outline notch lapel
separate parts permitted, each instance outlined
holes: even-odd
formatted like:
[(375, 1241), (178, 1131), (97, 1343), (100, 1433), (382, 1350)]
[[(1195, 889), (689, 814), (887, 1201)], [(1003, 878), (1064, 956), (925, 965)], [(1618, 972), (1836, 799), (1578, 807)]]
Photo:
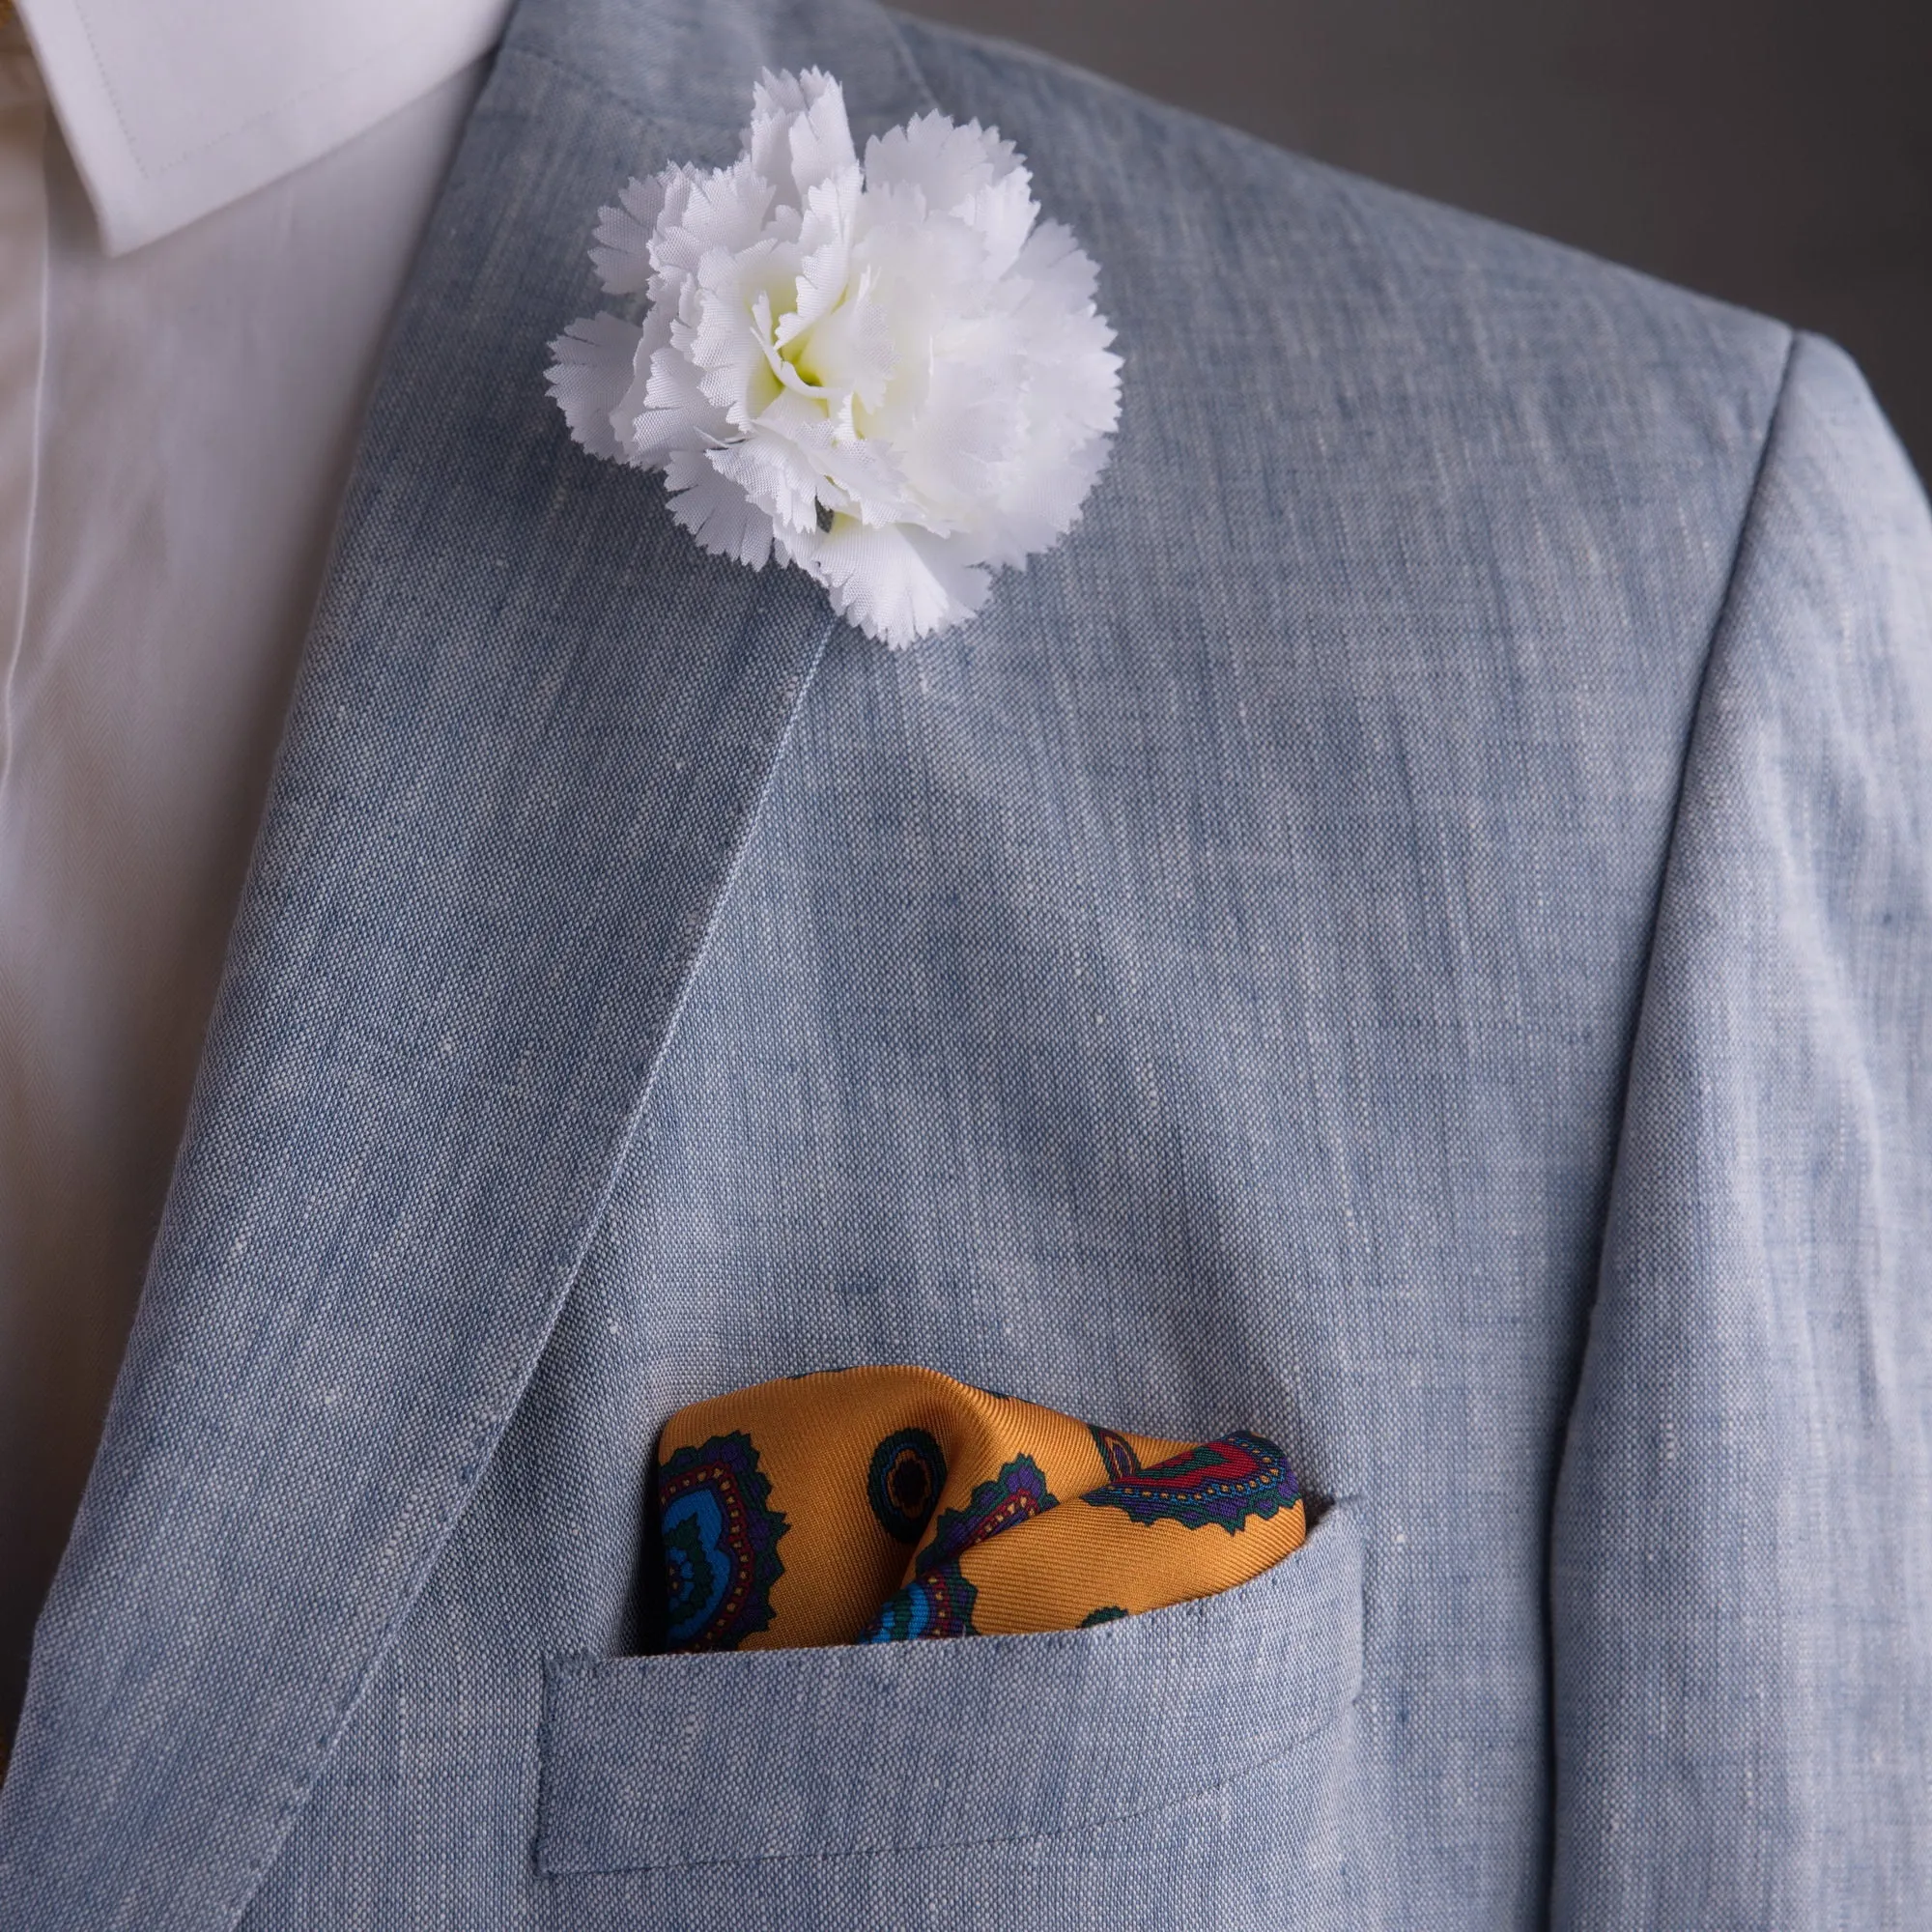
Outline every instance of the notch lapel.
[(230, 1926), (240, 1917), (494, 1451), (579, 1268), (708, 928), (833, 620), (799, 572), (754, 574), (704, 555), (667, 515), (661, 481), (582, 456), (544, 392), (545, 342), (592, 301), (587, 229), (629, 172), (730, 156), (759, 67), (823, 65), (841, 76), (859, 138), (928, 104), (894, 33), (867, 0), (526, 0), (474, 114), (393, 331), (288, 724), (166, 1212), (92, 1482), (46, 1611), (0, 1821), (0, 1925), (168, 1928)]

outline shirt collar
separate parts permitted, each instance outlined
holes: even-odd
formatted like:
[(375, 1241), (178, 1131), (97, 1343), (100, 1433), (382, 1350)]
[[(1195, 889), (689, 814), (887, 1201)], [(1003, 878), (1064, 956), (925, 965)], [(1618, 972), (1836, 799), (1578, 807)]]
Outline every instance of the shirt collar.
[(228, 204), (351, 140), (488, 51), (498, 37), (510, 0), (17, 0), (47, 91), (93, 205), (107, 253), (122, 254)]

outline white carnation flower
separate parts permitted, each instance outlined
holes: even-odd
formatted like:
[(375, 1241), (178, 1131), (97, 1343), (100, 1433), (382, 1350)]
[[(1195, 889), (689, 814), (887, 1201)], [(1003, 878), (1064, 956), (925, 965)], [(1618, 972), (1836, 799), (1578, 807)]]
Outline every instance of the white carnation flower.
[(608, 293), (649, 298), (641, 325), (607, 313), (574, 323), (554, 344), (550, 384), (576, 440), (593, 454), (666, 472), (672, 513), (706, 550), (759, 568), (775, 554), (823, 583), (838, 612), (893, 647), (959, 623), (981, 607), (993, 571), (1053, 545), (1067, 531), (1104, 463), (1118, 413), (1120, 358), (1109, 351), (1114, 331), (1094, 305), (1096, 268), (1063, 225), (1039, 221), (1026, 165), (998, 132), (930, 112), (869, 141), (859, 162), (837, 80), (810, 70), (760, 76), (740, 159), (718, 170), (677, 166), (625, 188), (619, 207), (602, 209), (592, 256)]

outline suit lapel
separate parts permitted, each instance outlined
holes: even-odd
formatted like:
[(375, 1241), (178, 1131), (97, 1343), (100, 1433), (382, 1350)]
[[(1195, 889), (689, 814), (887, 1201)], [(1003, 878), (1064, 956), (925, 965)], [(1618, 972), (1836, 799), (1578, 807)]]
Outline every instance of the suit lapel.
[(396, 324), (291, 715), (167, 1211), (93, 1481), (46, 1613), (0, 1824), (0, 1923), (159, 1927), (228, 1925), (238, 1918), (488, 1462), (574, 1279), (730, 871), (831, 624), (823, 601), (796, 573), (751, 573), (705, 556), (668, 519), (660, 482), (580, 455), (543, 391), (546, 339), (596, 300), (584, 252), (595, 211), (632, 171), (730, 155), (758, 67), (823, 65), (842, 77), (859, 137), (926, 104), (895, 35), (866, 1), (528, 0), (478, 106)]

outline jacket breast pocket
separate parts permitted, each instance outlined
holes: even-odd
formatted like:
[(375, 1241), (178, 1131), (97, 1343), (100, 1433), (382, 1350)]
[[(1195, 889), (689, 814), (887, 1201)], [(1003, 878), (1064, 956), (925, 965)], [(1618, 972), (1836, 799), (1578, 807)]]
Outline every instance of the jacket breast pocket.
[(1033, 1928), (1050, 1924), (1312, 1925), (1343, 1922), (1348, 1796), (1362, 1650), (1362, 1548), (1356, 1512), (1341, 1502), (1327, 1509), (1302, 1548), (1249, 1582), (1215, 1596), (1078, 1631), (847, 1647), (606, 1659), (561, 1655), (548, 1659), (538, 1865), (551, 1922), (586, 1931), (609, 1926)]

